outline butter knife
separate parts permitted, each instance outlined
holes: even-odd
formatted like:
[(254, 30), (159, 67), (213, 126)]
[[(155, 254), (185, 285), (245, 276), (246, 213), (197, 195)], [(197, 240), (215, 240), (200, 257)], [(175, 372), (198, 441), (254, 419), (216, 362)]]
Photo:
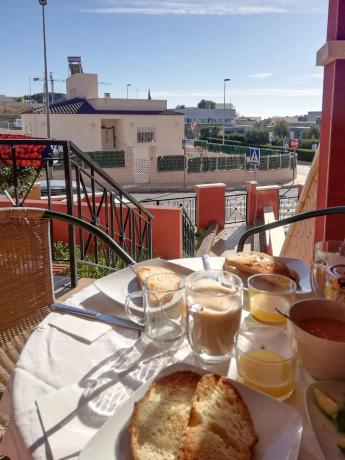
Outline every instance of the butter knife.
[(76, 315), (95, 319), (95, 320), (122, 327), (132, 329), (143, 331), (144, 330), (144, 326), (127, 319), (119, 317), (109, 314), (102, 313), (87, 309), (75, 307), (66, 304), (58, 303), (54, 303), (52, 306), (53, 310), (60, 312), (64, 312)]

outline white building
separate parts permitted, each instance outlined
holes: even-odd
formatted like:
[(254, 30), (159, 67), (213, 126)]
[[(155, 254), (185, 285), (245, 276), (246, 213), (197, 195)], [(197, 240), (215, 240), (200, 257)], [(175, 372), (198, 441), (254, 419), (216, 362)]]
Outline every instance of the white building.
[[(172, 110), (167, 110), (167, 100), (139, 99), (126, 99), (110, 98), (108, 93), (102, 98), (98, 97), (98, 81), (97, 74), (83, 73), (74, 73), (66, 80), (67, 100), (50, 105), (50, 123), (51, 137), (57, 139), (65, 139), (73, 141), (78, 147), (87, 152), (100, 151), (123, 150), (130, 148), (134, 154), (156, 153), (156, 155), (181, 154), (181, 142), (184, 135), (184, 115)], [(38, 137), (46, 137), (47, 128), (46, 123), (46, 110), (44, 106), (22, 114), (22, 122), (23, 132)]]

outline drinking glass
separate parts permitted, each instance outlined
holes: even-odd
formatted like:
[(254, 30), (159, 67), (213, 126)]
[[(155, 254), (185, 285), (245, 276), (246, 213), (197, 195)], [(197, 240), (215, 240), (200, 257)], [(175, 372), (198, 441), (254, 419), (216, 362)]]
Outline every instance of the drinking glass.
[(158, 273), (147, 277), (144, 281), (142, 291), (133, 292), (127, 296), (125, 308), (128, 317), (133, 321), (139, 324), (144, 324), (145, 330), (145, 334), (151, 339), (158, 342), (169, 342), (180, 338), (185, 332), (186, 315), (185, 296), (185, 277), (175, 274)]
[(214, 363), (219, 363), (230, 359), (234, 336), (240, 325), (242, 304), (243, 302), (243, 284), (240, 278), (236, 275), (220, 270), (203, 270), (189, 275), (186, 280), (187, 327), (187, 336), (192, 350), (197, 357), (204, 361)]
[(297, 287), (295, 282), (286, 276), (273, 274), (257, 274), (248, 278), (248, 285), (249, 303), (251, 315), (257, 320), (263, 323), (274, 324), (282, 324), (287, 320), (275, 310), (278, 309), (283, 313), (287, 314), (291, 305), (295, 300), (295, 294)]
[(239, 380), (246, 385), (263, 392), (280, 400), (284, 400), (290, 396), (293, 392), (295, 387), (295, 376), (297, 353), (297, 345), (296, 340), (283, 329), (272, 326), (263, 326), (250, 326), (239, 331), (235, 338), (235, 349), (238, 377)]
[(330, 240), (328, 241), (320, 241), (315, 243), (313, 261), (311, 269), (311, 283), (315, 294), (319, 297), (323, 297), (326, 295), (325, 290), (327, 279), (328, 278), (327, 273), (328, 269), (335, 266), (345, 264), (345, 248), (344, 241)]
[(345, 264), (339, 264), (328, 268), (327, 270), (325, 286), (324, 291), (324, 295), (327, 299), (334, 300), (340, 302), (345, 303)]

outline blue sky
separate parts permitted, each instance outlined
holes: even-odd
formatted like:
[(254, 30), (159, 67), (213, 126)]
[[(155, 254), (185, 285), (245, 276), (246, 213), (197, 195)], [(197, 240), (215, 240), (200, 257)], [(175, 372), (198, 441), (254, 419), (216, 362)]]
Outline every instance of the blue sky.
[[(202, 98), (223, 102), (223, 78), (232, 78), (227, 90), (227, 101), (234, 102), (239, 114), (264, 116), (301, 114), (321, 107), (323, 69), (315, 66), (316, 51), (325, 43), (328, 0), (72, 0), (49, 0), (46, 9), (48, 68), (56, 78), (63, 79), (68, 75), (67, 55), (82, 55), (84, 71), (98, 73), (99, 81), (110, 82), (111, 86), (100, 86), (100, 94), (111, 91), (112, 97), (126, 97), (126, 83), (131, 83), (130, 97), (143, 97), (147, 96), (147, 88), (151, 89), (152, 97), (168, 99), (168, 107), (174, 107), (178, 104), (194, 105)], [(41, 10), (37, 0), (0, 0), (1, 22), (0, 94), (19, 95), (29, 92), (29, 77), (43, 75), (43, 58)], [(41, 82), (32, 84), (32, 92), (41, 91)], [(56, 83), (56, 91), (64, 91), (64, 83)]]

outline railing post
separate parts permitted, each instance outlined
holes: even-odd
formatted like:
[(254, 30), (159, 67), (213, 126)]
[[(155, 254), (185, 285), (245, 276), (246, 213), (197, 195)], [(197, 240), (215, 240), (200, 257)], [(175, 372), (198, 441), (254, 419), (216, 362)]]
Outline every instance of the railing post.
[[(70, 142), (66, 141), (63, 145), (63, 151), (64, 165), (66, 188), (67, 210), (67, 215), (73, 216), (73, 199), (72, 176), (70, 156)], [(75, 235), (73, 225), (69, 224), (68, 227), (69, 247), (70, 261), (71, 285), (73, 288), (77, 286), (78, 277), (77, 270), (76, 243)]]
[(251, 181), (247, 182), (247, 201), (246, 205), (247, 209), (246, 215), (247, 213), (247, 225), (250, 226), (254, 225), (256, 216), (257, 196), (256, 188), (257, 186), (257, 182), (255, 181)]

